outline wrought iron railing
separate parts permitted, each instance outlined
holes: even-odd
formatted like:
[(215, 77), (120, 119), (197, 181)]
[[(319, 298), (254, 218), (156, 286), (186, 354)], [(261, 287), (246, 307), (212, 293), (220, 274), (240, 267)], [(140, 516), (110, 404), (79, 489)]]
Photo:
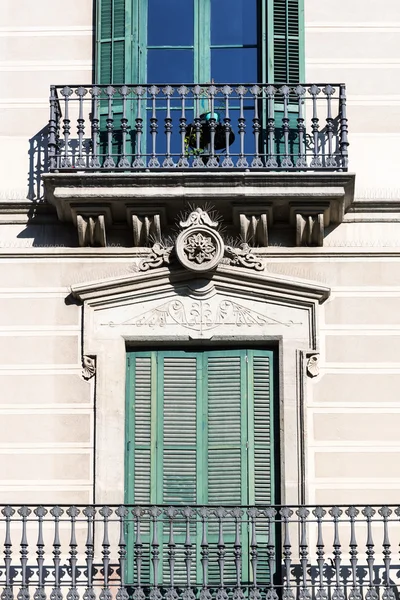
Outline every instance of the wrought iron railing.
[(398, 598), (400, 507), (271, 507), (88, 506), (18, 507), (4, 506), (1, 511), (4, 540), (4, 566), (0, 567), (1, 600), (27, 600), (32, 597), (36, 600), (96, 600), (126, 599), (179, 600), (240, 600), (244, 598), (263, 600), (293, 599), (340, 600), (394, 600)]
[(135, 85), (59, 86), (51, 86), (48, 152), (48, 166), (50, 170), (62, 169), (127, 171), (132, 170), (213, 168), (228, 169), (253, 169), (295, 171), (319, 170), (346, 171), (348, 164), (348, 145), (345, 84), (259, 85), (210, 85), (149, 86)]

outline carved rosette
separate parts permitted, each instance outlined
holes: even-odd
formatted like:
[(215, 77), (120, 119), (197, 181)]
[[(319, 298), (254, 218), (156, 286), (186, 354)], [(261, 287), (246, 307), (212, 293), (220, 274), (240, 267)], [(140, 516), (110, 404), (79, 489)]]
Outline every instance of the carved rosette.
[(176, 241), (176, 254), (181, 264), (188, 269), (197, 272), (206, 272), (216, 268), (224, 256), (224, 243), (219, 233), (209, 227), (200, 225), (193, 225), (186, 230), (180, 233)]

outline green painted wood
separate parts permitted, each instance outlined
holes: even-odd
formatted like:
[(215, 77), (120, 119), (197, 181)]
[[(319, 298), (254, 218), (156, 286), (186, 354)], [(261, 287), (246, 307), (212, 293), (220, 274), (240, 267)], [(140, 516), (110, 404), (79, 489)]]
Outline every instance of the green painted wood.
[(97, 20), (96, 43), (96, 83), (105, 84), (122, 84), (126, 76), (126, 70), (127, 16), (125, 3), (129, 4), (129, 0), (97, 0)]
[(290, 83), (295, 84), (300, 82), (304, 76), (304, 0), (271, 0), (268, 4), (267, 22), (268, 40), (268, 81), (276, 83)]
[[(126, 484), (125, 499), (126, 503), (189, 504), (260, 504), (264, 505), (275, 502), (274, 446), (272, 352), (260, 350), (223, 350), (203, 352), (162, 351), (128, 353), (127, 365), (126, 440)], [(209, 525), (210, 561), (210, 583), (218, 581), (219, 574), (216, 559), (218, 533), (215, 526)], [(185, 537), (184, 527), (174, 531), (178, 547), (176, 575), (176, 584), (184, 584), (183, 544)], [(191, 529), (192, 542), (197, 546), (196, 558), (193, 562), (192, 579), (197, 580), (200, 574), (200, 527), (193, 525)], [(224, 526), (224, 539), (228, 552), (233, 551), (234, 527)], [(167, 552), (168, 533), (167, 526), (159, 523), (159, 536), (163, 543), (163, 553)], [(249, 555), (244, 551), (242, 576), (246, 581), (250, 574)], [(164, 559), (160, 564), (159, 578), (168, 581), (168, 562)], [(235, 572), (231, 561), (225, 573), (225, 582), (235, 581)], [(268, 531), (264, 528), (257, 531), (259, 543), (266, 543)], [(149, 548), (151, 531), (142, 530), (145, 548)], [(242, 533), (243, 549), (248, 547), (248, 531), (243, 527)], [(133, 560), (128, 560), (128, 582), (133, 580)], [(266, 562), (261, 565), (262, 580), (269, 581)], [(145, 560), (143, 574), (150, 581), (150, 564)], [(128, 547), (132, 547), (133, 533), (128, 529)]]

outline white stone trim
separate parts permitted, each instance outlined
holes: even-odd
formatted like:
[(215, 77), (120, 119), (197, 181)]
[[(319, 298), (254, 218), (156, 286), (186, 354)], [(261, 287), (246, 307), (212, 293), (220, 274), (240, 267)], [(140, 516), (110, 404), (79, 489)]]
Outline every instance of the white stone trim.
[[(295, 503), (304, 502), (304, 465), (302, 433), (305, 425), (302, 421), (305, 387), (304, 383), (305, 361), (309, 352), (317, 350), (317, 306), (329, 296), (329, 288), (310, 282), (221, 265), (215, 272), (198, 275), (182, 270), (171, 272), (164, 267), (149, 273), (133, 273), (122, 277), (72, 286), (72, 294), (84, 303), (83, 332), (83, 354), (96, 356), (96, 392), (95, 501), (99, 503), (118, 503), (124, 501), (125, 410), (126, 347), (172, 346), (185, 347), (205, 345), (209, 348), (224, 344), (270, 346), (276, 347), (281, 367), (278, 384), (281, 421), (281, 444), (282, 502)], [(206, 305), (210, 315), (217, 315), (222, 301), (239, 308), (211, 321), (190, 322), (184, 317), (174, 320), (174, 314), (169, 309), (169, 304), (179, 301), (185, 315), (193, 304)], [(165, 314), (164, 322), (160, 322), (157, 317), (161, 309)]]

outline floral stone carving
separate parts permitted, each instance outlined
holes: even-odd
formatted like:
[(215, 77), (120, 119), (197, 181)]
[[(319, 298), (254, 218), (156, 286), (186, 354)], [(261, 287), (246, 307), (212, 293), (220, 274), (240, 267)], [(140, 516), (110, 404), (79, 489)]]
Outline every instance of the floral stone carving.
[(217, 267), (224, 255), (224, 243), (219, 233), (207, 227), (195, 225), (180, 233), (176, 241), (176, 254), (181, 264), (187, 269), (198, 272), (204, 272), (209, 271)]

